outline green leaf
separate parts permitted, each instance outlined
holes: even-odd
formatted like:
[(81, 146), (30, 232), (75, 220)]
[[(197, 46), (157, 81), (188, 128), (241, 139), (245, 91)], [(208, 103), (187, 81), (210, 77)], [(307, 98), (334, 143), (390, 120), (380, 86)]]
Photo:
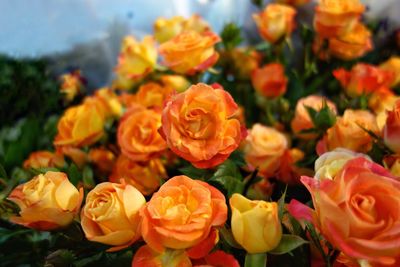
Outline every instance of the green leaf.
[(271, 254), (280, 255), (288, 253), (297, 248), (303, 245), (308, 243), (309, 242), (303, 239), (299, 236), (295, 235), (283, 234), (281, 240), (279, 244), (276, 248), (271, 251), (268, 252)]
[(234, 177), (230, 176), (220, 176), (216, 177), (213, 177), (206, 182), (215, 183), (221, 185), (226, 192), (227, 197), (229, 198), (232, 194), (237, 193), (243, 194), (243, 192), (245, 185), (243, 182)]
[(82, 182), (82, 175), (80, 171), (79, 171), (77, 166), (73, 163), (69, 166), (69, 167), (67, 171), (68, 177), (72, 184), (74, 184), (76, 187), (81, 180)]
[(8, 179), (7, 173), (6, 172), (2, 164), (0, 164), (0, 178), (7, 179)]
[(285, 209), (285, 199), (287, 191), (287, 186), (286, 184), (285, 190), (278, 201), (278, 215), (280, 220), (282, 220)]
[(243, 40), (241, 36), (241, 29), (234, 23), (226, 23), (220, 35), (224, 46), (227, 50), (229, 50), (239, 45)]
[(222, 227), (218, 229), (222, 237), (226, 242), (229, 246), (239, 249), (243, 249), (241, 245), (237, 243), (231, 231), (232, 230), (228, 230), (225, 226)]
[(91, 187), (93, 187), (95, 186), (95, 182), (93, 176), (93, 171), (89, 166), (85, 166), (82, 173), (82, 178), (84, 185)]
[(213, 177), (224, 176), (230, 176), (240, 180), (243, 180), (243, 178), (238, 167), (237, 166), (233, 160), (228, 159), (223, 162), (223, 163), (219, 165), (217, 170), (214, 174)]
[(267, 255), (266, 253), (252, 254), (248, 254), (250, 253), (246, 254), (244, 267), (266, 267), (267, 265)]
[(196, 179), (203, 180), (208, 176), (209, 172), (208, 170), (204, 169), (199, 169), (191, 165), (188, 165), (184, 167), (178, 169), (181, 173), (193, 179)]

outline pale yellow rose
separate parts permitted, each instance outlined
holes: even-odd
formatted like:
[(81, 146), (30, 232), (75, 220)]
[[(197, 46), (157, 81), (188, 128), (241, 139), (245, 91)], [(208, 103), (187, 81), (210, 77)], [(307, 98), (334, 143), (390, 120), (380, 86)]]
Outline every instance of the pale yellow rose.
[(363, 157), (368, 160), (371, 161), (370, 157), (365, 154), (361, 153), (357, 153), (353, 151), (343, 148), (337, 148), (332, 151), (322, 154), (315, 162), (315, 178), (320, 180), (327, 179), (332, 180), (336, 175), (349, 160), (359, 157)]
[(280, 242), (282, 235), (282, 229), (280, 221), (278, 217), (278, 206), (276, 202), (256, 201), (250, 200), (239, 194), (235, 193), (231, 197), (229, 202), (232, 210), (231, 226), (233, 235), (236, 241), (249, 253), (263, 253), (274, 249)]
[(71, 223), (78, 212), (83, 198), (83, 190), (79, 191), (74, 185), (69, 182), (67, 175), (61, 172), (48, 172), (36, 176), (29, 181), (16, 187), (10, 194), (8, 198), (20, 207), (19, 217), (15, 216), (10, 218), (12, 222), (34, 229), (47, 231), (66, 226)]

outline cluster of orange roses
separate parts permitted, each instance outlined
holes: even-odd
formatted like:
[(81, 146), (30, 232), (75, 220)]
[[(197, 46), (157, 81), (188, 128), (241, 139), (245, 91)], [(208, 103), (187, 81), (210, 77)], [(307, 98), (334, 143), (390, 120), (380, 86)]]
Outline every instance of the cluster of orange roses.
[[(109, 245), (109, 253), (125, 249), (135, 243), (141, 245), (132, 258), (132, 266), (237, 266), (243, 262), (220, 242), (221, 231), (228, 231), (232, 237), (230, 245), (251, 255), (270, 253), (278, 254), (288, 247), (295, 249), (304, 243), (286, 244), (288, 234), (300, 235), (291, 222), (291, 216), (299, 221), (305, 238), (310, 238), (311, 256), (314, 263), (335, 261), (346, 266), (399, 266), (400, 259), (400, 99), (395, 90), (400, 84), (400, 57), (393, 56), (379, 65), (357, 63), (349, 70), (340, 67), (334, 70), (331, 77), (341, 87), (340, 100), (319, 94), (303, 94), (291, 106), (285, 98), (290, 82), (287, 66), (277, 58), (270, 60), (254, 49), (237, 48), (220, 50), (215, 45), (222, 40), (200, 16), (195, 15), (187, 19), (177, 16), (169, 19), (159, 18), (154, 24), (154, 36), (145, 36), (141, 42), (130, 36), (123, 39), (112, 85), (98, 90), (79, 104), (67, 108), (59, 120), (54, 141), (55, 152), (39, 151), (32, 153), (24, 163), (24, 168), (46, 170), (15, 188), (8, 198), (20, 207), (19, 216), (10, 217), (12, 222), (38, 230), (53, 230), (68, 226), (78, 217), (87, 240)], [(360, 18), (366, 7), (358, 0), (319, 0), (314, 17), (315, 38), (313, 48), (317, 58), (328, 60), (332, 56), (342, 60), (358, 59), (372, 49), (371, 34)], [(209, 70), (227, 58), (233, 59), (236, 80), (253, 87), (262, 109), (277, 105), (290, 115), (286, 121), (272, 113), (273, 123), (256, 122), (247, 129), (244, 115), (249, 107), (238, 105), (226, 86), (200, 79), (204, 73), (218, 73), (224, 70)], [(272, 46), (283, 48), (295, 29), (296, 6), (307, 4), (307, 0), (279, 0), (253, 16), (261, 37)], [(243, 155), (244, 165), (237, 167), (239, 174), (248, 174), (233, 192), (215, 187), (207, 179), (182, 175), (177, 168), (182, 163), (205, 175), (209, 169), (214, 172), (237, 151)], [(313, 210), (293, 198), (288, 205), (270, 200), (276, 181), (298, 188), (301, 182), (312, 195)], [(63, 76), (61, 92), (65, 94), (65, 102), (69, 103), (82, 92), (84, 81), (79, 71)], [(93, 167), (97, 184), (89, 185), (81, 181), (72, 184), (62, 169), (71, 162), (81, 171), (88, 166)], [(365, 98), (365, 108), (339, 105), (342, 98), (349, 102)], [(308, 143), (317, 155), (307, 167), (303, 160), (309, 156), (305, 152)], [(385, 154), (375, 163), (369, 155), (375, 146)], [(314, 227), (319, 240), (308, 233), (310, 224)], [(248, 194), (249, 190), (261, 191), (263, 196)], [(314, 253), (319, 247), (323, 257)], [(340, 253), (336, 260), (332, 251)], [(230, 174), (219, 179), (231, 179)]]

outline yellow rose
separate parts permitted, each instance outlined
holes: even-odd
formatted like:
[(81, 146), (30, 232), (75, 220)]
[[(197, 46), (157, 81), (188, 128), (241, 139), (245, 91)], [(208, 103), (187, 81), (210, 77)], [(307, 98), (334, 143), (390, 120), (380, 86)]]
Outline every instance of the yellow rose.
[(332, 180), (336, 175), (349, 160), (359, 157), (363, 157), (368, 160), (371, 161), (370, 157), (365, 154), (359, 153), (343, 148), (337, 148), (332, 151), (322, 154), (315, 162), (315, 178), (320, 180), (324, 179), (328, 179)]
[(106, 114), (106, 116), (110, 116), (119, 117), (122, 115), (123, 111), (123, 107), (117, 95), (112, 89), (106, 87), (96, 90), (96, 91), (94, 95), (97, 101), (99, 101), (102, 106), (103, 104)]
[(392, 57), (380, 65), (379, 68), (384, 70), (393, 72), (394, 74), (394, 80), (391, 85), (391, 88), (400, 84), (400, 57), (398, 56), (392, 56)]
[(80, 147), (90, 145), (98, 141), (104, 135), (104, 113), (94, 102), (88, 102), (80, 105), (68, 108), (59, 121), (57, 127), (58, 133), (54, 141), (54, 146), (62, 146), (66, 145)]
[(120, 54), (118, 58), (118, 63), (115, 70), (117, 76), (116, 80), (113, 85), (119, 89), (129, 89), (133, 84), (135, 82), (139, 80), (151, 72), (152, 72), (157, 62), (157, 50), (155, 46), (155, 39), (151, 36), (145, 36), (140, 43), (131, 36), (126, 36), (123, 42)]
[(229, 201), (232, 212), (231, 225), (234, 238), (248, 253), (263, 253), (274, 249), (280, 242), (282, 235), (282, 230), (281, 223), (278, 217), (278, 206), (276, 202), (256, 201), (252, 201), (239, 194), (236, 193), (232, 195)]
[(83, 86), (83, 82), (84, 80), (79, 70), (77, 70), (70, 73), (62, 75), (60, 78), (61, 82), (62, 82), (60, 90), (63, 95), (64, 93), (66, 101), (72, 101), (75, 97), (77, 95), (81, 92)]
[(266, 40), (271, 43), (275, 43), (289, 36), (294, 29), (295, 25), (294, 18), (296, 14), (296, 11), (293, 7), (281, 4), (268, 4), (264, 10), (258, 14), (254, 14), (253, 18), (258, 28), (260, 35)]
[(172, 88), (178, 92), (182, 92), (189, 88), (191, 84), (184, 76), (178, 75), (162, 75), (160, 79), (161, 81), (164, 85), (169, 87)]
[(66, 226), (71, 223), (75, 216), (78, 212), (83, 198), (83, 190), (78, 191), (69, 181), (67, 175), (61, 172), (48, 172), (36, 176), (29, 181), (16, 187), (10, 194), (8, 198), (20, 207), (19, 217), (12, 217), (10, 221), (34, 229), (47, 231)]
[(81, 213), (81, 224), (86, 237), (88, 240), (114, 246), (108, 251), (115, 251), (127, 247), (140, 237), (140, 223), (141, 219), (139, 213), (140, 209), (145, 205), (146, 201), (143, 195), (133, 186), (126, 184), (120, 184), (105, 182), (97, 185), (93, 190), (89, 192), (86, 198), (86, 203)]

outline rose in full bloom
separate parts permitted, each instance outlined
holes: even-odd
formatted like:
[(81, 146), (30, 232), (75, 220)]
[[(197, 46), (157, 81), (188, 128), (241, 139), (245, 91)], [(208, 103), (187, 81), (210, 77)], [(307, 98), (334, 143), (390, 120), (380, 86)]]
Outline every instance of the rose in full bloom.
[(245, 140), (243, 145), (244, 157), (251, 169), (258, 168), (260, 173), (268, 177), (273, 176), (280, 167), (281, 159), (288, 147), (288, 142), (286, 137), (276, 129), (256, 123), (249, 131), (249, 133)]
[(36, 176), (26, 183), (18, 185), (7, 198), (12, 201), (20, 207), (19, 217), (15, 216), (9, 219), (13, 222), (34, 229), (47, 231), (66, 226), (72, 222), (75, 216), (79, 211), (83, 196), (83, 190), (78, 191), (75, 187), (68, 179), (67, 175), (61, 172), (48, 172)]
[(241, 48), (236, 48), (231, 51), (230, 52), (230, 56), (232, 59), (234, 66), (235, 72), (240, 79), (249, 79), (252, 73), (259, 65), (261, 61), (261, 54), (254, 50), (250, 50)]
[(373, 44), (371, 38), (371, 32), (361, 23), (357, 23), (351, 31), (338, 37), (329, 39), (329, 53), (333, 56), (340, 59), (345, 60), (351, 60), (356, 59), (363, 56), (368, 52), (372, 50)]
[(379, 130), (376, 121), (376, 117), (370, 112), (366, 110), (354, 110), (346, 109), (342, 117), (338, 117), (336, 123), (333, 127), (329, 128), (320, 145), (320, 146), (324, 148), (319, 150), (320, 152), (329, 151), (339, 147), (346, 148), (356, 152), (367, 152), (371, 149), (373, 138), (364, 130), (366, 129), (375, 133), (378, 134)]
[(278, 97), (282, 95), (286, 92), (288, 79), (285, 75), (284, 68), (282, 64), (278, 63), (271, 63), (256, 69), (252, 72), (251, 77), (252, 84), (257, 92), (266, 97), (270, 98), (274, 98)]
[(133, 36), (128, 36), (123, 39), (122, 46), (118, 59), (118, 63), (115, 69), (116, 77), (117, 75), (116, 81), (114, 81), (114, 86), (119, 89), (128, 89), (137, 81), (144, 77), (151, 72), (152, 72), (157, 62), (157, 51), (154, 38), (151, 36), (145, 36), (142, 41), (143, 42), (138, 42)]
[(400, 154), (400, 100), (398, 100), (392, 110), (388, 112), (386, 123), (383, 130), (383, 136), (385, 145), (390, 148), (393, 152)]
[(343, 148), (337, 148), (329, 152), (322, 154), (315, 162), (315, 174), (314, 178), (321, 180), (326, 179), (330, 179), (332, 180), (348, 161), (358, 157), (362, 157), (367, 160), (372, 161), (369, 156), (365, 154), (359, 153)]
[(316, 7), (316, 11), (314, 21), (314, 26), (316, 30), (319, 35), (326, 38), (339, 36), (352, 31), (359, 20), (362, 14), (365, 10), (365, 6), (358, 0), (320, 0)]
[(271, 3), (267, 5), (265, 9), (261, 12), (257, 14), (253, 14), (253, 18), (258, 28), (260, 35), (266, 40), (271, 43), (275, 43), (284, 39), (290, 36), (295, 27), (295, 23), (294, 19), (296, 14), (296, 10), (292, 7), (287, 5)]
[(189, 161), (197, 168), (210, 168), (223, 162), (239, 145), (244, 136), (240, 122), (232, 117), (237, 110), (237, 106), (232, 97), (225, 91), (219, 88), (215, 89), (205, 84), (200, 83), (191, 86), (188, 90), (172, 97), (163, 110), (162, 119), (162, 132), (168, 144), (172, 151), (181, 157)]
[(291, 127), (295, 134), (299, 137), (305, 139), (312, 139), (316, 137), (316, 135), (311, 133), (302, 133), (302, 131), (312, 129), (314, 126), (310, 116), (305, 106), (310, 107), (319, 112), (323, 107), (325, 101), (330, 110), (336, 114), (337, 112), (335, 104), (324, 97), (316, 95), (311, 95), (304, 98), (302, 98), (297, 102), (295, 110), (295, 115), (291, 123)]
[(75, 97), (77, 95), (81, 92), (83, 86), (84, 80), (82, 76), (81, 75), (81, 70), (77, 70), (70, 73), (62, 75), (60, 78), (62, 84), (60, 90), (62, 94), (65, 94), (65, 99), (68, 101), (72, 101)]
[(88, 102), (80, 105), (71, 107), (67, 109), (59, 121), (57, 127), (58, 133), (54, 141), (54, 146), (67, 146), (65, 145), (80, 147), (90, 145), (98, 141), (104, 135), (104, 113), (99, 109), (97, 105)]
[(34, 168), (41, 168), (56, 167), (60, 167), (64, 166), (65, 162), (63, 157), (61, 154), (48, 151), (37, 151), (31, 153), (28, 158), (24, 161), (23, 166), (25, 169)]
[(334, 77), (339, 81), (341, 85), (345, 90), (348, 95), (352, 97), (356, 97), (360, 96), (364, 94), (370, 94), (382, 88), (388, 88), (392, 82), (394, 77), (393, 72), (383, 70), (375, 66), (369, 64), (357, 63), (349, 72), (343, 68), (337, 69), (333, 71)]
[(393, 56), (383, 63), (379, 65), (379, 68), (383, 70), (393, 72), (394, 76), (394, 78), (391, 84), (390, 83), (390, 87), (392, 87), (396, 86), (400, 84), (400, 57), (398, 56)]
[(102, 173), (110, 173), (114, 166), (116, 157), (115, 156), (113, 152), (108, 149), (103, 147), (98, 147), (100, 148), (93, 148), (89, 150), (88, 157), (89, 161), (93, 163)]
[(250, 200), (239, 194), (236, 193), (232, 195), (229, 201), (232, 212), (231, 225), (234, 238), (248, 253), (264, 253), (273, 249), (279, 244), (282, 236), (282, 230), (281, 223), (278, 217), (278, 206), (276, 202), (268, 202), (264, 201)]
[(133, 186), (126, 184), (120, 184), (104, 182), (99, 184), (89, 192), (86, 198), (86, 202), (81, 212), (81, 225), (87, 239), (91, 241), (97, 242), (113, 246), (109, 251), (115, 251), (126, 247), (136, 241), (140, 236), (140, 218), (139, 211), (145, 205), (146, 201), (143, 195)]
[(163, 86), (157, 83), (153, 82), (149, 82), (140, 86), (138, 91), (135, 96), (136, 96), (136, 101), (137, 103), (149, 108), (152, 107), (157, 107), (162, 108), (163, 106), (164, 101), (173, 93), (173, 88), (167, 86)]
[(166, 250), (160, 253), (154, 250), (148, 245), (143, 245), (135, 254), (132, 263), (132, 267), (161, 267), (165, 266), (178, 267), (193, 267), (190, 259), (184, 250)]
[(400, 183), (383, 167), (361, 157), (349, 161), (332, 181), (328, 179), (320, 181), (309, 177), (302, 177), (302, 181), (310, 192), (312, 196), (315, 212), (310, 214), (315, 224), (325, 239), (349, 258), (366, 261), (369, 266), (395, 266), (396, 259), (400, 258), (400, 250), (398, 245), (400, 241), (399, 227), (400, 215)]
[(215, 64), (219, 57), (219, 54), (214, 50), (214, 45), (220, 41), (219, 36), (212, 32), (206, 32), (202, 34), (195, 31), (185, 31), (159, 46), (159, 52), (164, 58), (163, 64), (178, 73), (183, 74), (192, 75), (198, 72), (202, 72)]
[(162, 179), (166, 178), (166, 172), (164, 167), (160, 159), (155, 158), (148, 161), (142, 163), (130, 160), (129, 158), (123, 155), (120, 155), (117, 160), (115, 164), (109, 179), (112, 182), (119, 183), (122, 178), (128, 184), (130, 184), (140, 191), (144, 195), (149, 195), (153, 193), (160, 185)]
[(210, 31), (210, 27), (207, 22), (202, 19), (201, 16), (194, 14), (188, 20), (180, 16), (175, 16), (169, 19), (163, 18), (159, 18), (155, 21), (154, 26), (154, 35), (156, 39), (159, 43), (163, 43), (171, 39), (177, 35), (183, 32), (192, 30), (201, 33), (205, 32)]
[(142, 227), (142, 236), (146, 243), (154, 250), (161, 252), (166, 248), (179, 249), (186, 249), (194, 246), (198, 244), (208, 237), (212, 227), (220, 226), (224, 224), (227, 218), (227, 208), (224, 195), (215, 188), (204, 182), (197, 180), (193, 180), (186, 176), (174, 176), (161, 186), (159, 190), (155, 193), (142, 211), (143, 218)]
[(161, 125), (161, 114), (157, 111), (144, 108), (143, 106), (135, 105), (128, 110), (120, 120), (117, 133), (117, 140), (123, 154), (132, 160), (137, 161), (146, 161), (162, 153), (167, 147), (166, 143), (159, 133), (158, 130)]
[(176, 91), (178, 92), (182, 92), (189, 88), (191, 84), (190, 83), (184, 76), (180, 75), (162, 75), (160, 79), (163, 84), (168, 87), (172, 88)]

